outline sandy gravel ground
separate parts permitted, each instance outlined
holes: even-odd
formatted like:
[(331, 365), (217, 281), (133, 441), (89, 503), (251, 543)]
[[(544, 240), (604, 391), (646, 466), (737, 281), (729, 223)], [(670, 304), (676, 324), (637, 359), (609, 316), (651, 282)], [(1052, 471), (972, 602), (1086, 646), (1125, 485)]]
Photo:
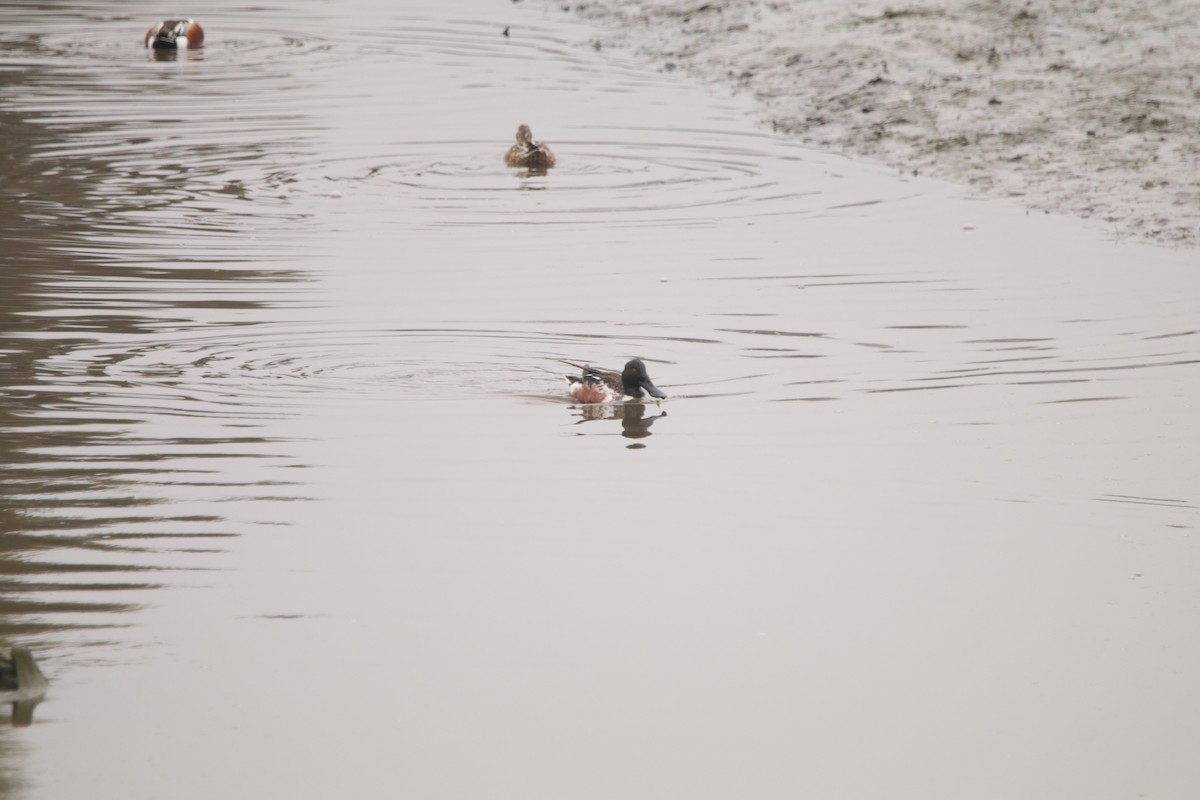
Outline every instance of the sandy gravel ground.
[(870, 157), (895, 167), (969, 184), (983, 194), (1018, 198), (1030, 208), (1104, 220), (1117, 238), (1144, 237), (1155, 242), (1192, 246), (1200, 245), (1200, 3), (1195, 0), (911, 0), (843, 2), (839, 0), (576, 0), (567, 7), (608, 31), (596, 45), (625, 47), (708, 82), (721, 82), (754, 94), (772, 125), (822, 149)]

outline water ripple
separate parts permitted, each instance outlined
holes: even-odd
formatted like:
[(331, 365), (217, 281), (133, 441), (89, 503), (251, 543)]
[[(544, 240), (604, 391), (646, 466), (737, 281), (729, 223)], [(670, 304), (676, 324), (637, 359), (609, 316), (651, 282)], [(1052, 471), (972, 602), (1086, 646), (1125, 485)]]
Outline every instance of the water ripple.
[(40, 385), (13, 388), (17, 391), (68, 393), (79, 406), (102, 407), (107, 415), (156, 415), (256, 419), (289, 412), (300, 413), (320, 403), (411, 398), (459, 399), (476, 394), (536, 394), (558, 386), (561, 367), (556, 361), (599, 339), (619, 340), (631, 348), (654, 340), (695, 341), (685, 338), (631, 333), (618, 337), (579, 332), (477, 327), (399, 328), (341, 322), (305, 322), (207, 328), (160, 335), (154, 342), (121, 341), (70, 348), (43, 361)]

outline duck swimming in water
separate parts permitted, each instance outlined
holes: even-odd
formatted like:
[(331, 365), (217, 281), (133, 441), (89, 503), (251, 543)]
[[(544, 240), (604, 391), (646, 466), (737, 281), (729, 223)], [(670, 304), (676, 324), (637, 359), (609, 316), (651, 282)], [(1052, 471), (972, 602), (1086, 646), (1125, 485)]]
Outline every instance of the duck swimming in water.
[(200, 47), (204, 39), (204, 33), (201, 27), (194, 19), (183, 20), (164, 20), (157, 23), (149, 29), (144, 38), (145, 47), (158, 50), (169, 49), (183, 49)]
[(566, 361), (562, 362), (582, 370), (579, 376), (565, 376), (569, 386), (569, 392), (574, 399), (582, 403), (606, 403), (631, 399), (641, 399), (647, 394), (656, 399), (663, 399), (668, 396), (656, 387), (650, 380), (644, 362), (636, 358), (627, 362), (622, 373), (595, 368)]
[(508, 166), (542, 170), (555, 166), (556, 158), (548, 146), (543, 143), (534, 141), (529, 125), (521, 124), (517, 130), (515, 144), (511, 146), (505, 155), (505, 161)]

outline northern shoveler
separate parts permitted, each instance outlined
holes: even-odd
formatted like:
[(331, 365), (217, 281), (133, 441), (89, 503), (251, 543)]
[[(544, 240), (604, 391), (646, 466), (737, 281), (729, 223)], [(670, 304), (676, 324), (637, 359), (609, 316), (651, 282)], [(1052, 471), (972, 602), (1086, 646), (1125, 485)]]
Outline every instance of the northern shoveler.
[(145, 35), (144, 43), (147, 48), (160, 49), (182, 49), (199, 47), (203, 44), (204, 34), (202, 28), (194, 19), (184, 20), (163, 20), (152, 26)]
[(580, 403), (603, 403), (623, 400), (628, 398), (641, 400), (647, 392), (651, 397), (662, 399), (668, 396), (652, 383), (642, 360), (636, 358), (628, 361), (621, 373), (596, 368), (567, 361), (562, 362), (582, 370), (579, 376), (566, 376), (571, 396)]
[(556, 158), (548, 146), (540, 142), (533, 141), (532, 133), (529, 125), (521, 124), (517, 130), (515, 144), (511, 146), (505, 155), (505, 161), (508, 166), (543, 170), (555, 166)]

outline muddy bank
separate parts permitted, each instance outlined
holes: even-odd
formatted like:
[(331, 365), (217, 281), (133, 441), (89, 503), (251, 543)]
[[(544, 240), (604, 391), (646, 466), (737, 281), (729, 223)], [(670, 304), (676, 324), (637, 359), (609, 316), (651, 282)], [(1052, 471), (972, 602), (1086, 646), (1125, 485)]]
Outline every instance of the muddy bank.
[(596, 46), (622, 46), (708, 82), (724, 83), (757, 97), (770, 124), (820, 148), (869, 157), (901, 169), (966, 183), (984, 195), (1017, 198), (1032, 210), (1073, 214), (1107, 223), (1116, 237), (1142, 237), (1156, 242), (1195, 246), (1200, 240), (1200, 6), (1185, 0), (1096, 2), (1092, 0), (1005, 0), (983, 3), (941, 2), (769, 2), (765, 0), (577, 0), (569, 8), (607, 30)]

